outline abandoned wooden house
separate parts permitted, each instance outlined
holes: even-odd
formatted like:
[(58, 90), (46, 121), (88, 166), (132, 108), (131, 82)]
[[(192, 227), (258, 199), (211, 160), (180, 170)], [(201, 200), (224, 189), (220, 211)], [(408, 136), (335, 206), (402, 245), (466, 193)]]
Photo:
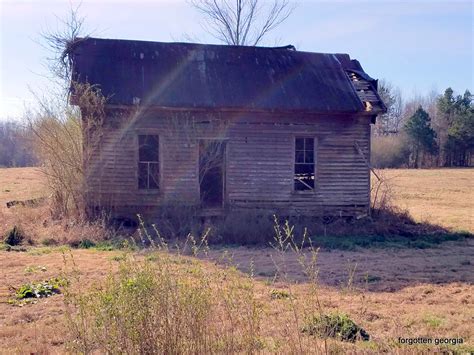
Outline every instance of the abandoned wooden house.
[[(349, 55), (301, 52), (290, 46), (277, 48), (152, 42), (88, 38), (77, 41), (71, 52), (74, 82), (95, 85), (107, 99), (99, 142), (93, 146), (85, 167), (88, 208), (107, 208), (119, 215), (152, 214), (159, 208), (171, 204), (197, 205), (203, 212), (245, 208), (257, 208), (285, 214), (324, 215), (355, 215), (367, 213), (370, 205), (370, 125), (374, 123), (377, 115), (387, 110), (377, 93), (377, 82), (366, 74), (357, 60), (351, 60)], [(70, 102), (80, 105), (73, 91)]]

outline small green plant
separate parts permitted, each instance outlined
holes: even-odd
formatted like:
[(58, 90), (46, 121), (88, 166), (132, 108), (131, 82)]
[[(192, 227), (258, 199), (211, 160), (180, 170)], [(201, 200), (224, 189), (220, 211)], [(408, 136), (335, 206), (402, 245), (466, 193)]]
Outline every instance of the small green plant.
[(433, 328), (437, 328), (441, 326), (443, 322), (443, 319), (433, 315), (427, 315), (423, 318), (423, 322), (429, 326)]
[(272, 299), (286, 299), (290, 298), (290, 294), (288, 291), (279, 289), (273, 289), (270, 291), (270, 295)]
[(4, 243), (9, 245), (12, 246), (16, 246), (22, 244), (26, 237), (24, 233), (20, 227), (16, 226), (13, 227), (13, 228), (6, 233), (4, 239)]
[(369, 335), (366, 331), (351, 320), (349, 316), (343, 313), (333, 313), (331, 314), (313, 315), (307, 318), (304, 326), (302, 332), (313, 336), (317, 336), (323, 338), (329, 338), (327, 337), (335, 338), (339, 340), (353, 342), (360, 339), (366, 341), (370, 339)]
[(152, 253), (148, 254), (145, 258), (145, 260), (152, 262), (157, 261), (158, 259), (158, 255), (155, 253)]
[(67, 284), (66, 280), (62, 278), (53, 278), (39, 282), (33, 283), (27, 283), (22, 285), (17, 289), (13, 287), (9, 288), (14, 292), (14, 298), (9, 301), (10, 304), (15, 304), (15, 305), (24, 300), (35, 298), (44, 298), (49, 297), (55, 294), (61, 293), (61, 288)]
[(88, 249), (92, 248), (96, 246), (96, 243), (88, 239), (84, 239), (79, 243), (78, 248), (83, 249)]
[(93, 247), (94, 249), (100, 251), (111, 251), (122, 248), (122, 246), (121, 244), (117, 245), (115, 245), (111, 243), (106, 241), (96, 243)]

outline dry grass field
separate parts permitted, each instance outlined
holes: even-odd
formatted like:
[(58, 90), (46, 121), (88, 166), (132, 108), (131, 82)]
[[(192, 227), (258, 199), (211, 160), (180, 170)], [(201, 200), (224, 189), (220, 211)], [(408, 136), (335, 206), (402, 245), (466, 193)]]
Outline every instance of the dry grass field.
[[(328, 347), (334, 353), (355, 350), (373, 352), (388, 351), (393, 352), (403, 349), (397, 342), (398, 337), (462, 338), (464, 342), (463, 347), (455, 346), (450, 349), (474, 349), (472, 341), (473, 337), (472, 320), (474, 316), (473, 300), (474, 288), (472, 282), (453, 282), (437, 284), (426, 282), (422, 282), (401, 288), (396, 291), (366, 291), (362, 289), (347, 287), (348, 276), (342, 285), (335, 287), (319, 285), (318, 296), (324, 310), (328, 312), (337, 311), (347, 313), (372, 336), (372, 341), (353, 344), (333, 341)], [(3, 271), (0, 277), (0, 349), (5, 353), (60, 353), (65, 351), (65, 343), (68, 339), (64, 318), (63, 295), (54, 296), (22, 307), (15, 307), (5, 303), (6, 299), (11, 296), (8, 285), (17, 286), (25, 282), (34, 280), (38, 281), (61, 274), (65, 267), (61, 251), (40, 249), (32, 252), (10, 254), (3, 251), (0, 255), (0, 262)], [(304, 283), (296, 284), (289, 282), (269, 283), (258, 278), (254, 281), (256, 297), (262, 306), (262, 317), (260, 333), (265, 345), (266, 352), (276, 351), (285, 352), (292, 350), (284, 344), (287, 339), (296, 336), (300, 326), (295, 326), (292, 304), (290, 299), (272, 299), (271, 295), (272, 289), (285, 290), (290, 289), (297, 304), (303, 307), (312, 294), (310, 286)], [(92, 282), (104, 279), (108, 271), (117, 267), (118, 252), (101, 252), (90, 250), (73, 250), (76, 265), (81, 273), (82, 280), (88, 280), (80, 287), (88, 287)], [(321, 348), (322, 344), (318, 339), (305, 339), (308, 352)], [(29, 272), (28, 266), (45, 266), (46, 271)], [(416, 350), (441, 348), (432, 346), (430, 347), (409, 347), (404, 350)], [(209, 270), (217, 267), (213, 264), (199, 261)], [(404, 257), (399, 257), (390, 262), (402, 262)]]
[(403, 209), (407, 209), (416, 220), (429, 222), (458, 230), (474, 231), (474, 169), (387, 169), (381, 171), (393, 189), (394, 204)]
[(41, 197), (45, 195), (44, 177), (37, 168), (0, 168), (0, 203), (4, 208), (7, 201), (16, 200), (26, 200)]
[[(201, 267), (210, 275), (218, 275), (229, 264), (243, 272), (236, 272), (238, 280), (248, 280), (251, 286), (237, 283), (238, 292), (251, 289), (260, 313), (258, 327), (259, 353), (290, 353), (299, 352), (298, 341), (306, 353), (342, 353), (353, 352), (376, 353), (406, 353), (448, 350), (468, 353), (474, 351), (474, 271), (472, 265), (474, 258), (474, 239), (443, 243), (436, 248), (420, 249), (320, 250), (317, 256), (318, 277), (316, 283), (309, 283), (298, 261), (305, 254), (279, 253), (271, 248), (224, 247), (214, 248), (200, 258), (188, 256), (173, 256), (173, 265), (190, 275), (196, 274)], [(7, 302), (13, 297), (11, 287), (17, 288), (24, 283), (39, 281), (62, 275), (71, 275), (71, 254), (81, 281), (73, 286), (85, 291), (93, 284), (103, 282), (109, 272), (114, 272), (123, 258), (124, 252), (115, 250), (110, 251), (74, 249), (59, 246), (55, 247), (33, 246), (21, 251), (0, 251), (0, 353), (65, 353), (70, 338), (65, 317), (64, 298), (62, 294), (39, 300), (35, 303), (15, 307)], [(393, 182), (395, 203), (402, 208), (406, 208), (420, 221), (427, 221), (458, 230), (474, 231), (472, 221), (473, 210), (472, 185), (474, 169), (441, 169), (437, 170), (388, 170), (383, 173)], [(44, 223), (47, 213), (38, 208), (18, 207), (6, 209), (5, 202), (42, 196), (41, 177), (34, 169), (0, 169), (0, 232), (12, 227), (20, 216), (33, 216), (32, 228), (37, 224), (41, 238), (32, 238), (37, 241), (58, 230)], [(307, 312), (345, 312), (371, 335), (371, 341), (344, 342), (333, 340), (324, 341), (300, 332)], [(425, 337), (433, 340), (438, 338), (463, 339), (462, 345), (401, 345), (398, 337), (407, 338)], [(143, 252), (129, 252), (139, 261), (148, 260), (155, 263), (160, 253)], [(232, 284), (231, 279), (226, 272), (222, 279), (213, 279), (215, 283)], [(291, 297), (273, 297), (276, 289), (283, 295), (289, 293)], [(273, 277), (278, 270), (281, 274), (277, 280)], [(249, 279), (246, 272), (256, 275)], [(318, 307), (312, 301), (316, 296)]]

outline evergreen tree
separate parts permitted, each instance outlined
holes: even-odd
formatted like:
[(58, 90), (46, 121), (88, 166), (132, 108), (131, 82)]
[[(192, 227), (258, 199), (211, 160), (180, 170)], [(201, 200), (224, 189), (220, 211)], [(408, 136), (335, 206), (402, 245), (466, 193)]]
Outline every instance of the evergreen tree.
[(431, 126), (431, 120), (429, 114), (420, 106), (414, 114), (409, 118), (404, 127), (412, 146), (411, 152), (413, 165), (416, 168), (420, 167), (420, 158), (424, 157), (425, 153), (435, 154), (437, 150), (436, 137), (436, 133)]
[(472, 95), (467, 89), (463, 95), (459, 95), (455, 97), (452, 89), (448, 88), (438, 101), (438, 109), (445, 123), (446, 131), (446, 139), (442, 142), (443, 154), (443, 165), (448, 166), (470, 166), (472, 152), (474, 151), (474, 108), (472, 104)]

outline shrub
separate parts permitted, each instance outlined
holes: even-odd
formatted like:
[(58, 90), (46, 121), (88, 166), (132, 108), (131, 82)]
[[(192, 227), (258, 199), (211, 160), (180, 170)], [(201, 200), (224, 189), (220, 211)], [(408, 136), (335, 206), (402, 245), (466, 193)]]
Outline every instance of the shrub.
[(7, 232), (4, 238), (4, 243), (10, 245), (10, 246), (14, 246), (22, 244), (26, 237), (23, 231), (20, 227), (16, 226), (15, 225), (12, 229)]
[(171, 255), (165, 252), (156, 252), (152, 261), (138, 262), (128, 255), (120, 260), (119, 273), (110, 273), (104, 285), (85, 291), (80, 289), (81, 281), (68, 287), (65, 293), (66, 316), (72, 335), (70, 346), (72, 350), (85, 353), (141, 353), (145, 354), (166, 353), (229, 353), (240, 352), (251, 353), (258, 349), (259, 307), (255, 300), (252, 284), (240, 276), (236, 277), (230, 269), (210, 274), (200, 264), (181, 262), (187, 258)]
[(89, 249), (96, 246), (96, 243), (88, 239), (85, 239), (79, 242), (81, 243), (78, 244), (78, 248), (85, 249)]
[(367, 332), (362, 328), (357, 325), (350, 319), (348, 315), (341, 313), (332, 313), (334, 314), (313, 315), (308, 318), (302, 330), (305, 333), (323, 338), (330, 337), (343, 341), (348, 341), (353, 342), (360, 339), (366, 341), (370, 338)]
[[(88, 163), (101, 137), (103, 120), (105, 116), (104, 107), (106, 101), (98, 88), (87, 84), (72, 83), (77, 107), (64, 105), (64, 99), (61, 94), (53, 95), (39, 100), (38, 110), (29, 112), (27, 118), (32, 136), (32, 142), (35, 154), (40, 166), (46, 177), (46, 182), (51, 194), (51, 212), (55, 218), (83, 216), (86, 196), (84, 191), (85, 175), (84, 168)], [(82, 110), (77, 109), (80, 105)]]

